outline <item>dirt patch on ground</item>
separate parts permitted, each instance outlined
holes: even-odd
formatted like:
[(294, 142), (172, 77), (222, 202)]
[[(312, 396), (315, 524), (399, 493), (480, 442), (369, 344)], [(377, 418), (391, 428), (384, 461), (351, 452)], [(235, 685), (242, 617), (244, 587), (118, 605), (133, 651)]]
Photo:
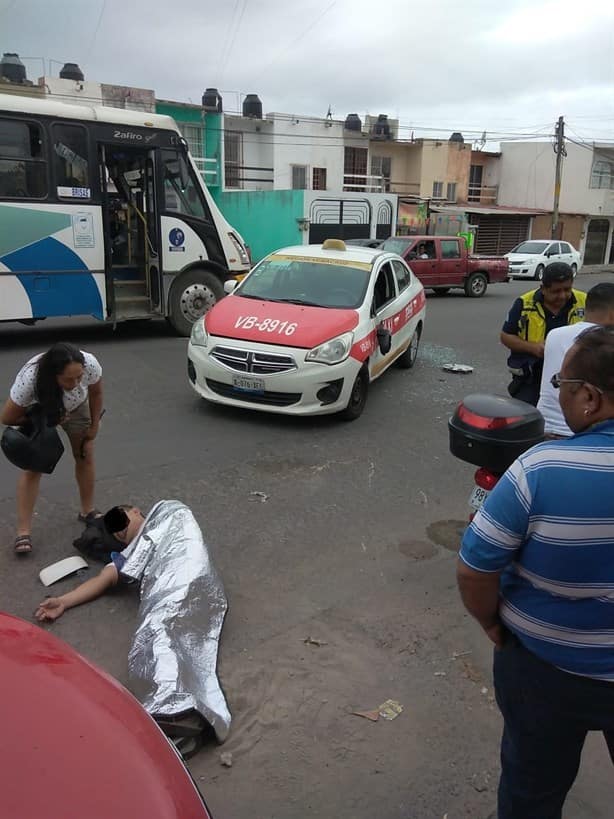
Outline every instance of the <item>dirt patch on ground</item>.
[(434, 522), (427, 527), (427, 535), (431, 541), (444, 548), (450, 551), (456, 552), (459, 550), (462, 537), (467, 525), (466, 521), (450, 519), (451, 520), (443, 520)]
[(412, 560), (420, 561), (429, 559), (435, 556), (437, 551), (433, 544), (427, 541), (411, 540), (403, 541), (398, 545), (399, 552)]

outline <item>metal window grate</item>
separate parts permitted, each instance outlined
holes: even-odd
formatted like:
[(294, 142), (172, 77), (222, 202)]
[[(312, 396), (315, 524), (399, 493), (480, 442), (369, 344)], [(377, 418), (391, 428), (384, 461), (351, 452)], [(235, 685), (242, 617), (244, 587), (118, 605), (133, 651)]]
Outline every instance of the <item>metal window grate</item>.
[(241, 172), (241, 168), (243, 164), (243, 132), (225, 130), (224, 135), (225, 167), (225, 186), (228, 188), (242, 188)]

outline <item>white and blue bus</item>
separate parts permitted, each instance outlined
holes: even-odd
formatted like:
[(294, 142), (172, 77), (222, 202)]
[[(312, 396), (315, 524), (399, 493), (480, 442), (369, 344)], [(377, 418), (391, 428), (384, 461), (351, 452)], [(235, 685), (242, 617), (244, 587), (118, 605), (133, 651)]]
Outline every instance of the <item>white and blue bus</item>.
[(227, 223), (210, 195), (174, 121), (170, 117), (107, 107), (90, 107), (34, 98), (0, 94), (0, 320), (33, 323), (43, 318), (85, 315), (112, 322), (165, 315), (177, 332), (188, 336), (193, 323), (223, 296), (223, 281), (249, 271), (249, 253), (240, 235)]

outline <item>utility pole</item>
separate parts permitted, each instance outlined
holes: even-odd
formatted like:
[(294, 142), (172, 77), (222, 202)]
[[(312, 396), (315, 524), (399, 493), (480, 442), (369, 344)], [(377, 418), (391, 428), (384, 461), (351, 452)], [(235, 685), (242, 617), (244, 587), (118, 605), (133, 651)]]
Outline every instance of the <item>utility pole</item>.
[(555, 138), (554, 151), (556, 155), (555, 183), (554, 192), (554, 198), (551, 231), (551, 238), (556, 240), (558, 232), (560, 191), (562, 174), (562, 161), (566, 154), (564, 138), (564, 119), (561, 115), (555, 125)]

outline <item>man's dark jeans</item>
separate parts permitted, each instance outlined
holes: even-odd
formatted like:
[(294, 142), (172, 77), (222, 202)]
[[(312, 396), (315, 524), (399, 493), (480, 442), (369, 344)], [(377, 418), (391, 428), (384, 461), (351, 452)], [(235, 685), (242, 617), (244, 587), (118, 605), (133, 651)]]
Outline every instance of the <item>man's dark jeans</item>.
[(517, 376), (513, 376), (512, 380), (508, 386), (508, 393), (513, 397), (517, 399), (536, 406), (538, 402), (540, 393), (540, 378), (536, 379), (532, 374), (525, 377)]
[(564, 672), (542, 661), (522, 646), (516, 636), (510, 635), (504, 648), (494, 653), (494, 678), (496, 699), (505, 722), (501, 746), (502, 769), (498, 797), (498, 819), (561, 819), (564, 800), (576, 777), (587, 731), (598, 730), (604, 733), (614, 763), (614, 683), (590, 679)]

